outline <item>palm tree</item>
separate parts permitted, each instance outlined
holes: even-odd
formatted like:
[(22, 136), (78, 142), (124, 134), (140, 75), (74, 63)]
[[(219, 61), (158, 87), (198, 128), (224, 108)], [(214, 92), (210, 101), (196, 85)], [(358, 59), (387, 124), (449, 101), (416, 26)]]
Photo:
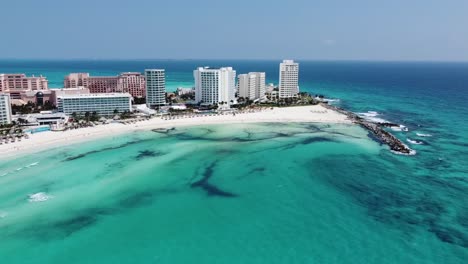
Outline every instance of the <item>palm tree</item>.
[(85, 117), (88, 122), (89, 122), (90, 113), (89, 112), (85, 112)]

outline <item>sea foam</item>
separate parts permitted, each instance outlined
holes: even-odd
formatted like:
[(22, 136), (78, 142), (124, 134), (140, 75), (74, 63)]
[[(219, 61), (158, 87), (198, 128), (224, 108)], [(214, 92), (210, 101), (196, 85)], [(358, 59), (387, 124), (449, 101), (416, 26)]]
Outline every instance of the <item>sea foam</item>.
[(421, 141), (415, 140), (413, 140), (409, 138), (407, 138), (407, 141), (412, 144), (419, 145), (425, 144)]
[(432, 135), (430, 134), (416, 133), (417, 136), (422, 137), (432, 137)]
[(380, 115), (378, 112), (374, 111), (369, 111), (367, 112), (357, 113), (357, 115), (363, 118), (368, 121), (376, 123), (390, 123), (389, 121), (378, 117)]
[(43, 202), (48, 200), (54, 197), (50, 195), (48, 195), (44, 192), (40, 192), (38, 193), (37, 193), (29, 195), (29, 197), (28, 201), (31, 202)]

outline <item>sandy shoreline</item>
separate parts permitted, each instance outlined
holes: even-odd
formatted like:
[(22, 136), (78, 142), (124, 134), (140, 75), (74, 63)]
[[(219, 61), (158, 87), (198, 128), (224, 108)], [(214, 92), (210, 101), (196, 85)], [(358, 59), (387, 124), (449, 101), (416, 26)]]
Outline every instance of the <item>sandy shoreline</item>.
[(223, 115), (207, 116), (191, 118), (184, 118), (169, 120), (165, 120), (161, 118), (156, 118), (127, 125), (116, 123), (59, 132), (48, 131), (30, 135), (30, 139), (24, 139), (20, 142), (0, 145), (1, 158), (11, 158), (17, 156), (41, 151), (77, 143), (121, 134), (158, 128), (166, 128), (187, 126), (225, 124), (248, 123), (272, 123), (305, 122), (333, 123), (348, 124), (352, 123), (345, 115), (331, 110), (319, 105), (312, 105), (310, 106), (304, 106), (268, 109), (260, 112), (236, 114), (235, 116), (231, 115)]

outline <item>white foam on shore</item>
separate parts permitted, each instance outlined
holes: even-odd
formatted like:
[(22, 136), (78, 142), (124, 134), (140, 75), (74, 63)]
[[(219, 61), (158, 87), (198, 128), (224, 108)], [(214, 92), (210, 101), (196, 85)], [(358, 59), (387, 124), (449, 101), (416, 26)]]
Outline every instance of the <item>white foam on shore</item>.
[(28, 165), (25, 166), (25, 168), (27, 168), (35, 166), (39, 164), (39, 162), (35, 162), (33, 163), (32, 163)]
[(38, 193), (37, 193), (29, 195), (29, 197), (28, 201), (31, 202), (43, 202), (48, 200), (54, 197), (50, 195), (48, 195), (44, 192), (40, 192)]
[(375, 111), (369, 111), (367, 112), (357, 113), (357, 115), (363, 118), (368, 121), (376, 123), (392, 123), (387, 120), (377, 117), (378, 116), (381, 114)]
[(403, 131), (405, 132), (409, 131), (407, 127), (403, 125), (398, 125), (400, 126), (393, 126), (389, 128), (393, 131), (397, 131), (399, 132)]
[(417, 145), (420, 145), (425, 144), (423, 142), (415, 140), (413, 140), (409, 138), (406, 139), (409, 143)]
[(324, 98), (323, 100), (326, 102), (330, 103), (334, 104), (332, 103), (336, 103), (340, 102), (340, 99), (332, 99)]
[(432, 135), (430, 134), (416, 133), (417, 136), (422, 137), (432, 137)]
[(412, 156), (417, 154), (416, 150), (410, 149), (410, 153), (403, 153), (392, 150), (390, 151), (393, 153), (398, 155), (411, 156)]

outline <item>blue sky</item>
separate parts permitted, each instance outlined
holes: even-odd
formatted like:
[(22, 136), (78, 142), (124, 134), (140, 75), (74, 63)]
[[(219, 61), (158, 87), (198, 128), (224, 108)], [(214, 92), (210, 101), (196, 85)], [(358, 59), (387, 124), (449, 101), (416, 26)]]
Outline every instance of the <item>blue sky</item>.
[(74, 0), (15, 0), (1, 2), (0, 21), (2, 33), (0, 39), (0, 58), (45, 58), (56, 59), (79, 58), (112, 59), (275, 59), (287, 58), (319, 60), (420, 60), (443, 61), (468, 61), (468, 0), (395, 0), (391, 1), (367, 0), (340, 1), (288, 0), (277, 1), (243, 0), (219, 1), (205, 0), (192, 1), (172, 0), (161, 1), (155, 0)]

